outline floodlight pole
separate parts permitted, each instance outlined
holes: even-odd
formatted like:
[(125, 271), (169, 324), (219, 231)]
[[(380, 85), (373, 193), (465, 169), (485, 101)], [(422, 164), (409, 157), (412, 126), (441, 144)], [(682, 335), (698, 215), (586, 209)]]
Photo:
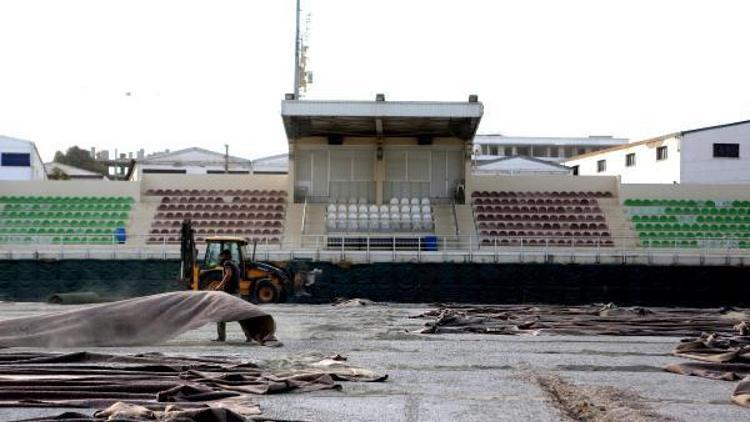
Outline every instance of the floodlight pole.
[(294, 95), (295, 99), (299, 99), (300, 73), (300, 5), (300, 0), (296, 0), (296, 9), (295, 13), (296, 17), (295, 48), (294, 69)]

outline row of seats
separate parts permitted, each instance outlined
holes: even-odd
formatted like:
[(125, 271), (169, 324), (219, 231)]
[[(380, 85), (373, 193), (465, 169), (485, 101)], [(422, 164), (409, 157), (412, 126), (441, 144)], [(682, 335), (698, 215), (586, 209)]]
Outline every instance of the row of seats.
[(504, 206), (500, 205), (496, 206), (490, 206), (476, 205), (474, 208), (475, 212), (480, 213), (524, 213), (561, 214), (566, 213), (571, 214), (594, 213), (598, 214), (602, 212), (601, 208), (597, 206), (533, 206)]
[(642, 246), (651, 247), (659, 247), (665, 245), (672, 247), (727, 247), (727, 241), (736, 245), (737, 239), (750, 238), (750, 208), (746, 207), (750, 202), (737, 200), (654, 199), (628, 199), (624, 201), (634, 229)]
[(477, 225), (490, 222), (513, 221), (553, 222), (593, 222), (605, 221), (604, 215), (600, 214), (492, 214), (491, 218), (488, 216), (486, 220), (478, 221)]
[(608, 227), (606, 223), (599, 223), (593, 222), (589, 223), (583, 222), (561, 223), (521, 222), (488, 222), (490, 223), (481, 222), (476, 225), (479, 230), (528, 229), (559, 230), (608, 230)]
[(0, 219), (8, 220), (8, 221), (16, 219), (31, 219), (35, 220), (42, 219), (48, 220), (65, 219), (69, 219), (73, 218), (78, 219), (94, 220), (107, 219), (124, 219), (128, 218), (128, 212), (82, 212), (78, 211), (74, 212), (70, 211), (66, 212), (38, 211), (21, 212), (13, 211), (4, 211), (0, 213)]
[(471, 197), (476, 198), (496, 197), (503, 198), (609, 198), (613, 196), (611, 192), (601, 191), (515, 191), (485, 191), (476, 191), (472, 192)]
[[(280, 228), (267, 228), (261, 229), (257, 228), (253, 229), (243, 228), (232, 228), (227, 227), (223, 228), (195, 228), (194, 230), (197, 235), (256, 235), (260, 236), (265, 235), (280, 235), (282, 231)], [(151, 234), (158, 235), (179, 235), (181, 232), (181, 228), (165, 228), (161, 229), (155, 229), (151, 231)]]
[(125, 227), (127, 221), (114, 219), (112, 220), (26, 220), (17, 219), (13, 220), (0, 220), (0, 227)]
[(700, 207), (734, 207), (738, 208), (741, 207), (746, 208), (750, 207), (750, 201), (740, 200), (690, 200), (681, 199), (677, 200), (673, 199), (644, 199), (631, 198), (623, 200), (624, 206), (635, 207), (639, 207), (643, 206), (648, 207), (687, 207), (691, 208)]
[(279, 196), (249, 197), (234, 197), (229, 201), (225, 201), (223, 197), (199, 196), (201, 197), (180, 196), (182, 197), (161, 197), (160, 202), (164, 204), (170, 203), (179, 204), (210, 204), (230, 202), (237, 204), (241, 203), (246, 204), (264, 204), (268, 203), (277, 204), (284, 204), (286, 201), (285, 197)]
[(91, 203), (87, 204), (83, 203), (59, 204), (44, 204), (19, 203), (15, 204), (8, 204), (2, 208), (4, 212), (58, 212), (81, 211), (95, 212), (98, 211), (131, 211), (132, 204), (125, 203)]
[(472, 199), (472, 204), (477, 205), (557, 205), (597, 205), (598, 203), (597, 199), (593, 198), (567, 198), (563, 199), (559, 198), (510, 198), (488, 197), (476, 197)]
[(370, 214), (377, 213), (383, 214), (388, 213), (403, 213), (412, 214), (417, 213), (428, 214), (432, 213), (432, 209), (431, 205), (396, 205), (357, 205), (341, 205), (329, 204), (327, 208), (327, 215), (346, 213), (366, 213)]
[[(207, 220), (243, 219), (247, 221), (270, 220), (283, 220), (284, 214), (280, 212), (237, 213), (221, 212), (158, 212), (155, 216), (155, 220), (182, 220), (187, 219), (198, 220), (200, 219)], [(244, 217), (239, 216), (244, 213)]]
[[(220, 227), (283, 227), (283, 222), (278, 220), (274, 221), (267, 220), (263, 221), (259, 220), (223, 220), (219, 221), (205, 220), (192, 220), (193, 227), (213, 227), (217, 226)], [(161, 227), (181, 227), (183, 220), (158, 220), (160, 221), (155, 221), (152, 227), (156, 228)]]
[(733, 223), (740, 224), (750, 224), (750, 216), (705, 216), (701, 215), (694, 218), (685, 218), (680, 216), (670, 215), (634, 215), (631, 220), (635, 223), (655, 223), (684, 222), (707, 223), (725, 223), (729, 224)]
[[(245, 238), (248, 242), (252, 243), (257, 242), (261, 245), (268, 244), (280, 244), (281, 238), (277, 236), (273, 236), (269, 234), (255, 235), (249, 235), (246, 233), (239, 234), (235, 233), (235, 235), (240, 235)], [(146, 244), (180, 244), (180, 236), (150, 236), (147, 240)], [(203, 236), (196, 236), (196, 242), (200, 244), (204, 242), (206, 238)]]
[(284, 206), (279, 204), (257, 205), (222, 205), (200, 204), (160, 204), (156, 209), (160, 211), (277, 211), (284, 212)]
[(134, 199), (129, 196), (52, 196), (40, 195), (38, 196), (0, 196), (0, 204), (62, 204), (124, 204), (122, 203), (130, 204), (134, 203)]
[(70, 227), (66, 228), (59, 227), (53, 228), (38, 227), (24, 228), (9, 228), (5, 227), (0, 229), (0, 233), (5, 234), (50, 235), (59, 234), (80, 234), (103, 235), (103, 234), (112, 235), (113, 233), (112, 227), (106, 228), (74, 228)]
[(200, 196), (278, 196), (287, 197), (287, 192), (283, 190), (251, 189), (236, 190), (232, 189), (148, 189), (145, 194), (152, 196), (191, 196), (195, 197)]
[(44, 237), (18, 236), (0, 236), (0, 244), (57, 244), (82, 245), (109, 245), (119, 243), (113, 235), (105, 236), (94, 236), (88, 235), (86, 236), (62, 236)]
[(546, 237), (538, 239), (530, 238), (485, 238), (481, 240), (481, 245), (488, 247), (492, 246), (509, 247), (570, 247), (574, 246), (579, 247), (613, 247), (614, 243), (611, 239), (603, 238), (588, 239), (578, 238), (561, 238)]
[(148, 238), (147, 243), (179, 242), (179, 237), (171, 236), (179, 233), (179, 228), (184, 220), (191, 219), (199, 234), (216, 235), (250, 235), (255, 236), (264, 242), (279, 242), (285, 215), (286, 192), (275, 190), (214, 190), (184, 189), (149, 190), (147, 194), (161, 197), (149, 232), (154, 236)]

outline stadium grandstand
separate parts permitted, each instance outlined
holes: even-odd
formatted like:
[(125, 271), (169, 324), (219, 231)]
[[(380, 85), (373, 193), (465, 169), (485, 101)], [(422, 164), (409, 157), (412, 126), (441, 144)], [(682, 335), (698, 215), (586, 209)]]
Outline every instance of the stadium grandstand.
[(567, 174), (501, 174), (472, 171), (473, 142), (484, 108), (474, 95), (464, 102), (389, 102), (380, 94), (375, 101), (301, 101), (290, 97), (282, 102), (282, 119), (288, 140), (289, 154), (274, 156), (268, 172), (244, 174), (144, 174), (135, 181), (78, 180), (74, 183), (50, 180), (0, 181), (0, 258), (173, 258), (178, 255), (180, 223), (187, 218), (193, 221), (199, 245), (205, 237), (219, 234), (247, 238), (265, 259), (300, 257), (323, 261), (384, 262), (518, 262), (672, 264), (701, 265), (713, 263), (744, 265), (750, 257), (750, 189), (740, 184), (622, 184), (616, 176), (575, 176)]

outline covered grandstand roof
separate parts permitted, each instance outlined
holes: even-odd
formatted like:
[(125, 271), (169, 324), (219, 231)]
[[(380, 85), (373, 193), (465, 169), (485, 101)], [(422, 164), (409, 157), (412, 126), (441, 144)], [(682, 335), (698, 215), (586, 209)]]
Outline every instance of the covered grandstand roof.
[(471, 101), (461, 102), (344, 101), (294, 100), (282, 100), (282, 117), (288, 139), (312, 136), (327, 136), (336, 135), (352, 137), (407, 137), (423, 135), (438, 137), (455, 137), (467, 141), (473, 139), (483, 113), (483, 106), (474, 96)]
[(506, 136), (498, 134), (478, 134), (474, 139), (474, 144), (491, 145), (534, 145), (573, 146), (587, 145), (588, 146), (614, 146), (627, 144), (628, 139), (624, 138), (617, 138), (610, 136), (567, 137), (537, 137), (515, 136)]
[[(198, 147), (189, 147), (182, 150), (158, 152), (137, 160), (138, 163), (145, 163), (150, 164), (179, 162), (182, 163), (197, 163), (201, 164), (210, 163), (224, 163), (226, 159), (225, 154)], [(235, 156), (229, 155), (229, 163), (250, 163), (251, 160)]]

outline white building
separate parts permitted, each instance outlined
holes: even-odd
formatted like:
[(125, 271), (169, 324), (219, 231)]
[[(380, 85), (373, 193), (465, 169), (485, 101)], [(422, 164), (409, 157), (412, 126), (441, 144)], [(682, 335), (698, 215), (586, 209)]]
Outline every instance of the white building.
[(258, 158), (252, 161), (253, 173), (256, 174), (288, 174), (289, 156), (287, 153)]
[(493, 160), (499, 157), (527, 156), (549, 161), (561, 162), (571, 157), (620, 145), (627, 144), (628, 140), (623, 138), (615, 138), (611, 136), (567, 137), (515, 137), (496, 134), (476, 135), (473, 142), (475, 154), (473, 158), (477, 161)]
[(477, 163), (473, 168), (473, 175), (532, 175), (536, 174), (553, 175), (570, 175), (572, 172), (570, 168), (551, 161), (525, 156), (515, 156), (498, 158)]
[(47, 176), (44, 165), (35, 144), (30, 141), (0, 135), (0, 180), (11, 180), (15, 181), (28, 180), (45, 180)]
[(66, 175), (71, 180), (108, 180), (104, 175), (77, 167), (57, 162), (44, 163), (47, 174), (51, 176), (54, 174), (55, 170), (59, 171)]
[(738, 122), (684, 131), (591, 153), (566, 161), (565, 165), (573, 168), (576, 175), (620, 175), (622, 183), (659, 183), (714, 184), (750, 183), (750, 120)]
[(156, 153), (149, 155), (142, 159), (136, 159), (131, 173), (130, 180), (142, 180), (143, 174), (180, 174), (193, 175), (216, 174), (252, 174), (252, 164), (251, 160), (216, 152), (196, 147), (176, 151)]

